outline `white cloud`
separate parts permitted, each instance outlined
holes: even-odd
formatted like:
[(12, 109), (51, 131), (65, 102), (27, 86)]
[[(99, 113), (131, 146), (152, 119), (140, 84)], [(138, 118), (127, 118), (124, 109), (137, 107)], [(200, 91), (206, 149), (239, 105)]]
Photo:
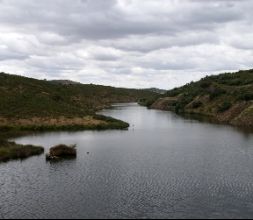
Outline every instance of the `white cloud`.
[(246, 69), (252, 67), (253, 55), (253, 37), (252, 18), (253, 2), (249, 0), (212, 0), (208, 1), (198, 0), (135, 0), (48, 0), (41, 1), (24, 0), (0, 0), (0, 71), (4, 71), (39, 78), (67, 78), (87, 83), (93, 83), (129, 87), (154, 87), (171, 88), (200, 78), (208, 74), (217, 73), (229, 70)]

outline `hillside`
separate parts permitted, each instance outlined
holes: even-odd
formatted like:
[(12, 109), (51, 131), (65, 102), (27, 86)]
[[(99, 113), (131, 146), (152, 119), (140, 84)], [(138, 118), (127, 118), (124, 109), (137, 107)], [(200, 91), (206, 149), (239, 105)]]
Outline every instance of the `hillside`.
[(151, 108), (174, 111), (178, 113), (185, 113), (203, 115), (211, 118), (218, 122), (247, 127), (253, 127), (253, 70), (246, 71), (241, 71), (234, 73), (227, 73), (216, 76), (212, 76), (206, 77), (197, 82), (193, 82), (182, 87), (173, 89), (149, 104)]
[[(32, 127), (35, 125), (43, 125), (43, 127), (52, 127), (60, 125), (66, 129), (70, 126), (75, 125), (78, 127), (84, 127), (87, 125), (88, 128), (102, 128), (106, 127), (105, 124), (112, 123), (113, 119), (107, 120), (97, 116), (95, 116), (95, 112), (109, 106), (113, 103), (120, 102), (135, 102), (144, 97), (152, 96), (155, 94), (149, 91), (129, 89), (117, 88), (95, 85), (91, 84), (87, 85), (75, 83), (62, 83), (62, 81), (55, 82), (43, 80), (38, 80), (19, 76), (0, 73), (0, 127), (17, 126)], [(123, 127), (127, 127), (125, 123)]]

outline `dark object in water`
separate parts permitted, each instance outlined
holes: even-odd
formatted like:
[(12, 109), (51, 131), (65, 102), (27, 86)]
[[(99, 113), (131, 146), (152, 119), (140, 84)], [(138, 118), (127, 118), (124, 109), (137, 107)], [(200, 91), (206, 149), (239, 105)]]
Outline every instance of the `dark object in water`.
[(76, 147), (76, 145), (71, 146), (63, 145), (58, 145), (54, 147), (53, 147), (50, 149), (50, 153), (46, 155), (46, 160), (58, 160), (66, 158), (76, 158), (77, 154)]
[(51, 156), (50, 154), (46, 154), (46, 160), (49, 161), (57, 161), (61, 159), (60, 157)]

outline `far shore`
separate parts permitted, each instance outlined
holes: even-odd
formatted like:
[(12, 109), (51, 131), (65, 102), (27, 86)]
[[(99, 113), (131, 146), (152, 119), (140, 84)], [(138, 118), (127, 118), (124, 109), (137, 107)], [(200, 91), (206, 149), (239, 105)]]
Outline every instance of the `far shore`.
[(119, 129), (127, 129), (129, 126), (129, 124), (120, 120), (114, 119), (110, 117), (99, 115), (92, 115), (94, 116), (76, 117), (71, 118), (63, 117), (54, 118), (44, 117), (35, 117), (23, 119), (17, 119), (13, 118), (9, 119), (5, 118), (0, 118), (0, 131), (51, 131), (82, 130), (96, 130)]

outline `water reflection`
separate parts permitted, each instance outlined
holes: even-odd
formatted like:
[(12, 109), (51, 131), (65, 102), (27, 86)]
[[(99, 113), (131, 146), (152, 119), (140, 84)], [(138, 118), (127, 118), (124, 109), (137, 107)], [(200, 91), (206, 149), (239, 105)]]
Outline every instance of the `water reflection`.
[(42, 145), (48, 148), (60, 143), (69, 144), (77, 144), (78, 155), (76, 160), (64, 161), (54, 164), (46, 163), (44, 156), (31, 158), (22, 162), (11, 162), (0, 166), (0, 214), (6, 218), (140, 218), (250, 218), (253, 214), (253, 135), (229, 126), (209, 124), (183, 118), (172, 113), (146, 109), (135, 104), (125, 105), (121, 104), (100, 113), (130, 122), (131, 126), (129, 131), (97, 131), (48, 133), (31, 135), (17, 139), (18, 143)]

